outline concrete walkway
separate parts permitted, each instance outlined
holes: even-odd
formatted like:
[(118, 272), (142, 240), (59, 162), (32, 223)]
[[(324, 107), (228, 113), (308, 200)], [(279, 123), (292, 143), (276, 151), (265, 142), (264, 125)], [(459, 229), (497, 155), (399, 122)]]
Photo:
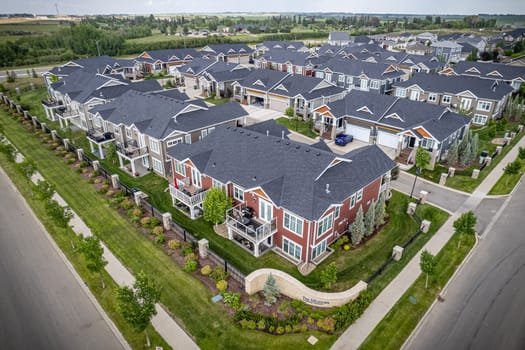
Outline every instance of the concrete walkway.
[[(427, 250), (433, 254), (437, 254), (449, 240), (452, 236), (454, 232), (453, 223), (462, 213), (476, 209), (503, 173), (505, 166), (516, 159), (519, 147), (525, 147), (525, 138), (522, 138), (506, 155), (483, 181), (474, 192), (461, 203), (458, 208), (431, 239), (426, 244), (411, 260), (392, 282), (384, 289), (370, 305), (360, 318), (346, 330), (340, 338), (336, 341), (332, 347), (333, 350), (346, 350), (357, 349), (371, 333), (377, 325), (386, 315), (405, 292), (415, 281), (421, 273), (419, 264), (420, 260), (420, 254), (423, 250)], [(431, 203), (433, 194), (434, 193), (430, 193), (428, 198)]]
[[(152, 318), (152, 325), (161, 336), (173, 349), (189, 350), (200, 349), (195, 342), (175, 321), (163, 308), (160, 304), (156, 304), (157, 315)], [(108, 263), (105, 268), (108, 273), (117, 284), (121, 286), (132, 286), (135, 280), (134, 276), (128, 271), (125, 267), (111, 252), (103, 242), (101, 242), (104, 252), (104, 256)], [(92, 235), (92, 232), (79, 216), (72, 210), (73, 214), (70, 224), (75, 233), (80, 234), (87, 237)], [(64, 199), (55, 193), (54, 198), (62, 207), (67, 205)], [(32, 177), (32, 182), (36, 184), (40, 180), (44, 180), (40, 173), (35, 173)], [(17, 162), (22, 162), (24, 158), (19, 152), (17, 155)]]

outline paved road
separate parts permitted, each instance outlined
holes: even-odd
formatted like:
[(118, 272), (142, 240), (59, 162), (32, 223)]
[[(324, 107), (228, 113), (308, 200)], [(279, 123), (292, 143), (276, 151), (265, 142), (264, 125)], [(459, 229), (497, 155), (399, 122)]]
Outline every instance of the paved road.
[(525, 185), (521, 184), (498, 219), (481, 240), (472, 257), (447, 288), (445, 295), (445, 302), (436, 304), (410, 342), (406, 345), (405, 349), (491, 349), (520, 350), (525, 349), (525, 314), (524, 310), (525, 300), (525, 215)]
[[(32, 73), (31, 72), (31, 68), (22, 68), (24, 69), (19, 69), (9, 70), (10, 72), (14, 71), (15, 72), (17, 77), (20, 78), (26, 78), (28, 77), (27, 73), (28, 69), (30, 74), (29, 77), (30, 77)], [(49, 66), (47, 67), (38, 67), (34, 68), (36, 73), (40, 76), (40, 74), (48, 71), (53, 68), (53, 66)], [(0, 72), (0, 82), (6, 80), (7, 76), (6, 78), (5, 70), (4, 70)]]
[[(457, 191), (423, 180), (419, 176), (418, 178), (412, 195), (417, 198), (421, 190), (429, 191), (428, 201), (432, 204), (451, 212), (456, 212), (469, 196), (468, 194)], [(392, 182), (392, 188), (409, 195), (411, 192), (415, 176), (402, 171), (401, 171), (397, 180)]]
[(46, 236), (45, 231), (18, 194), (11, 186), (2, 170), (0, 169), (0, 315), (0, 349), (53, 349), (57, 350), (84, 349), (123, 349), (123, 347), (58, 254)]

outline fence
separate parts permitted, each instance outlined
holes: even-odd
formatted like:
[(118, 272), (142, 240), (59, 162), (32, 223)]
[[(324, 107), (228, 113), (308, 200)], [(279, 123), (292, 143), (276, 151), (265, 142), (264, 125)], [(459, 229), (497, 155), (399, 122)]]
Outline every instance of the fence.
[[(218, 266), (222, 266), (229, 275), (244, 287), (245, 283), (245, 275), (215, 252), (208, 248), (208, 257)], [(184, 241), (190, 241), (195, 244), (197, 244), (199, 240), (192, 234), (180, 226), (176, 223), (172, 221), (171, 226), (172, 231), (180, 237)], [(140, 203), (144, 208), (150, 212), (152, 217), (155, 217), (162, 221), (163, 212), (154, 207), (146, 198), (141, 198)], [(23, 113), (27, 120), (31, 120), (40, 128), (42, 128), (42, 124), (37, 118), (30, 115), (28, 111), (22, 109), (21, 113)], [(136, 191), (123, 183), (119, 180), (119, 188), (125, 191), (127, 196), (131, 197)], [(99, 166), (98, 172), (107, 179), (111, 179), (111, 173), (101, 166)], [(3, 101), (11, 107), (11, 109), (18, 109), (17, 105), (12, 100), (4, 99)], [(77, 149), (70, 141), (67, 145), (67, 150), (73, 153), (77, 153)], [(82, 160), (87, 162), (89, 165), (93, 165), (93, 160), (85, 154), (82, 155)], [(55, 134), (56, 139), (63, 144), (64, 139), (60, 135)], [(43, 130), (47, 133), (52, 133), (51, 129), (44, 125)]]

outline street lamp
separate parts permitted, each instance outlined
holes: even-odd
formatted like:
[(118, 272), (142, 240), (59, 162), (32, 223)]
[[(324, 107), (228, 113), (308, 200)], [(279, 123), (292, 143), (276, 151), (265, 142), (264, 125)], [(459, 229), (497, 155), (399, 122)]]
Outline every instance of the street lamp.
[(412, 199), (413, 193), (417, 179), (418, 175), (420, 175), (421, 171), (421, 169), (422, 168), (418, 167), (416, 169), (416, 176), (415, 176), (413, 184), (410, 195), (410, 199), (411, 197)]

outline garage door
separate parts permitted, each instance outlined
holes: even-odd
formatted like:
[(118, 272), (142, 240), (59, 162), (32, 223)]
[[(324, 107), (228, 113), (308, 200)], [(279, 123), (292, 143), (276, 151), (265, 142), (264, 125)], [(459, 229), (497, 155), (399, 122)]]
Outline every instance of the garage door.
[(351, 135), (357, 140), (363, 141), (368, 143), (369, 141), (370, 133), (370, 129), (368, 128), (361, 127), (350, 124), (347, 124), (345, 131), (346, 134), (350, 134)]
[(276, 111), (283, 112), (283, 114), (288, 107), (288, 105), (287, 101), (279, 99), (274, 99), (270, 98), (269, 103), (269, 108)]
[(392, 148), (397, 149), (399, 140), (399, 135), (394, 134), (382, 131), (378, 131), (378, 133), (377, 144)]

